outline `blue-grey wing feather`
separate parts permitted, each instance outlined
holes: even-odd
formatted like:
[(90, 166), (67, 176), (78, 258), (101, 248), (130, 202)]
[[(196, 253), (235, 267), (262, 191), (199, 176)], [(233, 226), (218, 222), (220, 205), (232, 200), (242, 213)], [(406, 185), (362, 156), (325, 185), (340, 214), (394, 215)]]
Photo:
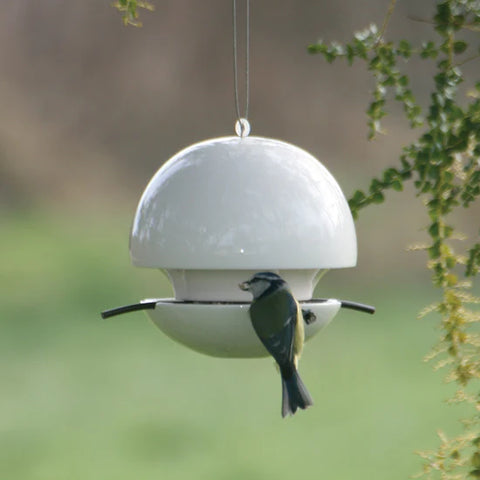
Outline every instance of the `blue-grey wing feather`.
[(277, 362), (280, 365), (289, 364), (293, 362), (293, 350), (295, 325), (292, 317), (287, 323), (283, 330), (275, 334), (268, 337), (259, 337), (265, 347)]
[[(265, 304), (259, 309), (252, 305), (251, 313), (252, 319), (252, 324), (259, 338), (265, 347), (281, 367), (285, 365), (289, 365), (293, 363), (294, 353), (294, 338), (297, 319), (298, 308), (292, 294), (278, 296), (280, 298), (272, 298), (272, 301)], [(264, 324), (268, 321), (268, 327)]]

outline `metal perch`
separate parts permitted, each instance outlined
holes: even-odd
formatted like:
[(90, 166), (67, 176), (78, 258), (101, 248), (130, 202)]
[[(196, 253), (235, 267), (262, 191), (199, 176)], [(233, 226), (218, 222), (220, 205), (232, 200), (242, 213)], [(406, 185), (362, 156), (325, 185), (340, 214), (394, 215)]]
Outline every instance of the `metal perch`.
[[(152, 301), (149, 301), (118, 307), (101, 312), (102, 319), (105, 319), (122, 314), (142, 310), (155, 309), (157, 302), (156, 300)], [(341, 304), (341, 308), (351, 309), (371, 314), (375, 314), (375, 307), (361, 303), (343, 300), (338, 300)], [(313, 323), (315, 320), (313, 312), (302, 308), (304, 319), (307, 324)], [(221, 302), (182, 302), (172, 301), (172, 303), (203, 303), (207, 304), (218, 303), (223, 303)], [(318, 302), (327, 301), (327, 299), (313, 299)], [(245, 302), (222, 302), (224, 303), (243, 303)]]

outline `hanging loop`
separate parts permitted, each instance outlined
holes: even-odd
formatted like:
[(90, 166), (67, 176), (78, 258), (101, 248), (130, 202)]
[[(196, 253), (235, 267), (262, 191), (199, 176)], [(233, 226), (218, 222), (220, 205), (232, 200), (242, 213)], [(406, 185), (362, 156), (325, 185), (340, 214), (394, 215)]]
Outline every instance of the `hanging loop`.
[(245, 26), (245, 48), (244, 71), (244, 93), (245, 97), (244, 104), (244, 113), (242, 116), (240, 105), (239, 95), (238, 64), (238, 40), (237, 17), (237, 9), (236, 0), (232, 0), (233, 26), (233, 62), (234, 88), (235, 108), (237, 121), (235, 125), (235, 130), (238, 136), (243, 137), (248, 136), (250, 129), (248, 118), (250, 87), (249, 71), (250, 55), (250, 0), (245, 0), (246, 7)]
[(240, 118), (236, 121), (235, 126), (235, 132), (239, 137), (243, 138), (249, 135), (251, 127), (247, 119), (245, 118)]

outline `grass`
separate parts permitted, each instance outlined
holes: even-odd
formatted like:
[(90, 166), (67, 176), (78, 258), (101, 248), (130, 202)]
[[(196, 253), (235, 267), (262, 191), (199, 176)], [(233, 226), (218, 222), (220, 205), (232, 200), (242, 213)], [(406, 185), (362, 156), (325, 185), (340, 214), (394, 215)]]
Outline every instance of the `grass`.
[[(378, 310), (375, 316), (343, 311), (324, 332), (308, 343), (299, 370), (315, 401), (315, 407), (283, 421), (280, 416), (280, 381), (271, 360), (219, 360), (194, 353), (164, 337), (140, 312), (105, 321), (100, 319), (100, 310), (170, 293), (161, 273), (131, 268), (128, 256), (128, 219), (72, 219), (39, 214), (2, 216), (0, 293), (0, 478), (11, 480), (84, 480), (171, 479), (223, 480), (276, 478), (403, 479), (418, 471), (420, 463), (413, 451), (436, 447), (436, 428), (457, 431), (461, 411), (442, 402), (452, 392), (422, 359), (437, 337), (431, 320), (417, 321), (416, 314), (429, 300), (430, 292), (414, 281), (404, 285), (351, 287), (356, 300), (374, 303)], [(337, 284), (339, 298), (352, 298), (348, 287)]]

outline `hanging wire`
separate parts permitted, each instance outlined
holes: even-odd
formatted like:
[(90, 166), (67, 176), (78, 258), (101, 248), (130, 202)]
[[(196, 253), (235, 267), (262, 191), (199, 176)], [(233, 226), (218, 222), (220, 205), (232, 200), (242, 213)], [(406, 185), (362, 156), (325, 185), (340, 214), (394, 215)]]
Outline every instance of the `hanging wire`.
[(245, 49), (244, 82), (245, 98), (244, 113), (242, 116), (240, 105), (239, 95), (238, 66), (238, 42), (237, 19), (237, 7), (236, 0), (232, 0), (233, 14), (233, 62), (234, 84), (234, 92), (236, 116), (237, 120), (235, 127), (236, 134), (242, 137), (247, 136), (250, 131), (250, 126), (248, 122), (249, 100), (250, 95), (249, 74), (250, 52), (250, 0), (245, 0), (246, 6), (246, 15), (245, 22), (246, 26), (245, 37)]

